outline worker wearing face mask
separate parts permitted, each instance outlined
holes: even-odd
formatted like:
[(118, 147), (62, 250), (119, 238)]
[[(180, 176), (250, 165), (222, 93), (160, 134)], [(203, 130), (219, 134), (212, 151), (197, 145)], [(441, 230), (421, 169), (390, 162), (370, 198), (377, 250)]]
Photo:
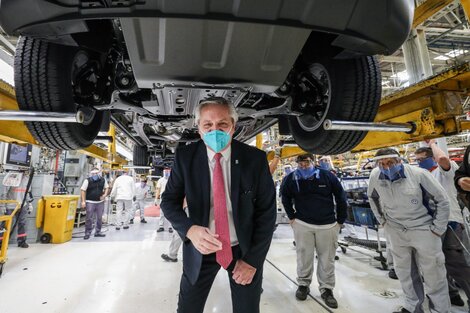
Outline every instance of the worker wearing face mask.
[(134, 212), (131, 217), (130, 222), (132, 225), (135, 215), (136, 211), (139, 210), (141, 223), (147, 223), (144, 216), (145, 200), (147, 197), (149, 191), (149, 187), (147, 184), (147, 178), (144, 176), (142, 176), (140, 182), (136, 183), (136, 188), (135, 186), (136, 194), (136, 199), (134, 202)]
[(449, 213), (449, 202), (446, 192), (435, 178), (428, 171), (402, 163), (399, 153), (393, 149), (387, 148), (378, 150), (375, 156), (375, 160), (378, 166), (371, 171), (368, 189), (368, 195), (371, 207), (378, 221), (383, 225), (389, 240), (396, 273), (400, 281), (402, 289), (405, 295), (405, 303), (399, 313), (423, 312), (424, 291), (421, 273), (423, 277), (427, 295), (429, 299), (429, 308), (432, 313), (450, 312), (450, 303), (446, 276), (445, 259), (442, 249), (441, 236), (446, 232)]
[[(163, 192), (165, 191), (166, 185), (170, 176), (171, 170), (170, 168), (165, 168), (163, 171), (163, 176), (157, 181), (156, 190), (156, 204), (160, 204)], [(157, 230), (157, 232), (163, 232), (164, 230), (165, 222), (167, 221), (164, 215), (163, 210), (160, 210), (160, 215), (159, 226)], [(171, 223), (168, 228), (168, 230), (171, 234), (173, 231), (173, 227), (172, 229)]]
[(108, 184), (105, 179), (101, 176), (98, 168), (93, 168), (90, 173), (90, 177), (85, 180), (84, 181), (81, 187), (81, 204), (82, 208), (86, 208), (85, 234), (84, 238), (86, 241), (90, 237), (94, 224), (93, 220), (96, 219), (95, 237), (105, 237), (105, 234), (101, 234), (102, 221), (102, 217), (104, 210), (104, 199), (106, 198), (108, 191)]
[(466, 294), (468, 299), (470, 299), (470, 266), (466, 265), (464, 251), (460, 243), (463, 241), (464, 231), (464, 222), (461, 209), (457, 199), (457, 190), (454, 184), (454, 176), (459, 167), (455, 162), (450, 160), (448, 156), (439, 148), (436, 140), (430, 140), (427, 147), (418, 148), (415, 152), (415, 156), (419, 166), (429, 171), (437, 180), (446, 191), (449, 197), (450, 209), (449, 221), (447, 226), (447, 230), (443, 236), (443, 250), (445, 257), (447, 271), (449, 280), (449, 293), (451, 304), (458, 306), (464, 306), (465, 304), (459, 293), (459, 289), (455, 285), (454, 280), (460, 285)]
[(296, 299), (305, 300), (310, 291), (309, 287), (312, 280), (315, 249), (318, 256), (317, 277), (322, 298), (329, 307), (337, 308), (338, 304), (333, 295), (333, 289), (335, 285), (335, 255), (339, 230), (347, 217), (347, 202), (346, 195), (339, 181), (330, 171), (314, 167), (312, 154), (305, 154), (297, 157), (298, 168), (284, 178), (281, 188), (282, 201), (294, 232), (297, 257), (297, 279), (299, 286), (296, 292)]

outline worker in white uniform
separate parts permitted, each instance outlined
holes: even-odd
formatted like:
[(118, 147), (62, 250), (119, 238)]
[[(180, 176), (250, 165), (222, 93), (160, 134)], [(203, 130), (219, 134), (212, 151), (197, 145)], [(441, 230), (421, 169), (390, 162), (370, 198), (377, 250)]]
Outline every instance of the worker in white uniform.
[(405, 296), (405, 303), (400, 313), (423, 312), (424, 290), (420, 274), (421, 271), (429, 300), (429, 308), (432, 313), (450, 313), (450, 302), (446, 276), (445, 259), (442, 249), (441, 236), (446, 232), (449, 215), (449, 200), (444, 189), (429, 171), (402, 163), (399, 153), (395, 149), (386, 148), (378, 151), (374, 157), (378, 166), (371, 172), (368, 191), (371, 207), (377, 219), (387, 232), (391, 247), (395, 269)]
[(135, 198), (136, 191), (135, 188), (135, 183), (133, 177), (128, 174), (127, 172), (123, 172), (123, 174), (115, 179), (112, 190), (110, 195), (116, 202), (116, 230), (120, 230), (120, 227), (123, 226), (123, 229), (128, 229), (132, 212), (134, 212), (132, 203)]
[(415, 152), (415, 156), (419, 166), (429, 171), (438, 180), (441, 185), (448, 193), (450, 205), (450, 211), (449, 220), (445, 234), (443, 237), (443, 249), (449, 281), (449, 293), (451, 304), (458, 306), (464, 306), (465, 304), (459, 293), (459, 289), (455, 285), (454, 280), (459, 284), (466, 294), (468, 299), (470, 299), (470, 267), (466, 264), (465, 259), (460, 242), (462, 241), (464, 220), (462, 214), (457, 198), (457, 190), (454, 183), (454, 176), (459, 167), (455, 162), (450, 160), (448, 156), (439, 148), (436, 140), (430, 140), (427, 147), (418, 148)]
[[(161, 257), (164, 260), (168, 262), (176, 262), (178, 261), (177, 257), (179, 249), (181, 246), (183, 242), (182, 238), (180, 236), (177, 232), (172, 233), (172, 238), (170, 243), (169, 248), (168, 254), (162, 254)], [(188, 214), (186, 197), (183, 202), (183, 210), (184, 210), (186, 214)]]
[[(161, 201), (161, 197), (164, 191), (169, 178), (171, 172), (171, 168), (165, 168), (163, 171), (163, 177), (162, 177), (157, 181), (156, 190), (156, 198), (155, 202), (159, 205)], [(160, 210), (160, 215), (159, 226), (157, 230), (157, 232), (163, 232), (166, 219), (164, 215), (163, 210)], [(171, 234), (173, 231), (173, 229), (170, 223), (168, 230)]]
[(149, 186), (147, 184), (147, 180), (146, 176), (142, 176), (139, 182), (135, 184), (136, 194), (135, 193), (136, 199), (134, 202), (134, 211), (131, 217), (130, 222), (132, 225), (135, 215), (136, 211), (139, 210), (141, 223), (147, 223), (147, 222), (144, 215), (145, 201), (148, 195), (149, 190)]

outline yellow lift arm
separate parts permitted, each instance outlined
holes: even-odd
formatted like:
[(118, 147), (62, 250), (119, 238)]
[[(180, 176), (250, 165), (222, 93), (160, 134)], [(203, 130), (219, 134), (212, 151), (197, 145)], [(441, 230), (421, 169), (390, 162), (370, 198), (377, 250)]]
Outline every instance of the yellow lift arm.
[(416, 126), (416, 130), (411, 134), (400, 132), (369, 132), (362, 142), (354, 148), (353, 152), (367, 151), (385, 147), (393, 146), (456, 134), (464, 130), (470, 129), (470, 121), (458, 120), (457, 117), (463, 114), (461, 97), (470, 95), (470, 63), (465, 63), (406, 88), (382, 99), (378, 113), (373, 122), (387, 122), (404, 123), (413, 122)]
[[(20, 121), (0, 121), (0, 141), (11, 143), (18, 143), (38, 145), (39, 144), (30, 133), (24, 122)], [(100, 159), (107, 163), (109, 163), (113, 166), (123, 165), (128, 164), (126, 160), (117, 155), (115, 145), (115, 129), (112, 124), (108, 133), (112, 137), (113, 141), (109, 145), (108, 151), (94, 145), (79, 151), (82, 153), (92, 157)], [(20, 110), (16, 101), (14, 89), (8, 84), (0, 80), (0, 110)]]

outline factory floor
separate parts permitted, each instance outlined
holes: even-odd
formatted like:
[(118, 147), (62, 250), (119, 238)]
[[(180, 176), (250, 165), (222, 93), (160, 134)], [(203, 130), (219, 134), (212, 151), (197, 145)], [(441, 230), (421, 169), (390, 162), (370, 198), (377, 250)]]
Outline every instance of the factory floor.
[[(136, 223), (128, 230), (116, 231), (113, 226), (106, 227), (106, 237), (83, 240), (82, 229), (76, 229), (72, 241), (62, 244), (31, 244), (29, 249), (22, 249), (10, 244), (7, 263), (0, 281), (0, 313), (103, 313), (107, 312), (118, 313), (138, 312), (143, 313), (168, 313), (176, 311), (178, 289), (181, 272), (181, 261), (170, 263), (163, 261), (159, 255), (167, 252), (171, 236), (168, 232), (156, 233), (158, 218), (150, 217), (147, 224)], [(262, 313), (281, 313), (292, 312), (299, 313), (334, 312), (343, 313), (392, 312), (400, 306), (403, 295), (398, 281), (389, 279), (386, 271), (380, 269), (380, 263), (372, 259), (377, 253), (358, 247), (348, 247), (346, 254), (338, 252), (339, 259), (336, 263), (336, 286), (334, 293), (339, 303), (339, 309), (333, 310), (326, 308), (321, 300), (314, 275), (310, 296), (304, 302), (295, 300), (296, 283), (296, 257), (292, 231), (289, 225), (278, 225), (265, 265), (263, 288), (260, 307)], [(213, 286), (204, 312), (230, 313), (230, 294), (226, 272), (221, 270)], [(452, 307), (452, 312), (468, 312), (468, 308)]]

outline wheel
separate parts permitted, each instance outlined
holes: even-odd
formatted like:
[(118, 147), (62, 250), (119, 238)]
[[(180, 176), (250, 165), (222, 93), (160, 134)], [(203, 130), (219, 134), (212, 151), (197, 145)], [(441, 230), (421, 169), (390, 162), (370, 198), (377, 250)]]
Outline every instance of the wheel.
[(324, 119), (351, 121), (373, 121), (379, 107), (381, 94), (381, 80), (380, 69), (375, 57), (365, 56), (360, 58), (339, 60), (327, 59), (320, 61), (315, 61), (308, 66), (307, 71), (302, 73), (298, 78), (298, 82), (292, 97), (292, 109), (302, 115), (289, 117), (289, 125), (291, 133), (298, 145), (304, 150), (315, 154), (330, 155), (343, 153), (349, 151), (362, 141), (367, 132), (363, 131), (328, 131), (323, 129)]
[(52, 238), (51, 234), (47, 233), (43, 234), (40, 238), (40, 242), (45, 244), (50, 243)]
[[(133, 165), (136, 166), (149, 166), (149, 157), (147, 147), (145, 146), (134, 145), (133, 152)], [(138, 174), (145, 174), (149, 172), (148, 170), (144, 169), (135, 169), (135, 173)]]
[(90, 107), (94, 100), (100, 97), (95, 91), (96, 87), (99, 83), (100, 67), (95, 55), (79, 48), (55, 44), (37, 39), (26, 37), (21, 37), (17, 45), (14, 63), (15, 85), (17, 101), (20, 109), (30, 111), (77, 112), (79, 108), (86, 113), (86, 124), (50, 122), (26, 122), (27, 127), (35, 139), (42, 144), (52, 149), (69, 150), (81, 149), (91, 145), (96, 137), (102, 125), (103, 112), (97, 111)]

